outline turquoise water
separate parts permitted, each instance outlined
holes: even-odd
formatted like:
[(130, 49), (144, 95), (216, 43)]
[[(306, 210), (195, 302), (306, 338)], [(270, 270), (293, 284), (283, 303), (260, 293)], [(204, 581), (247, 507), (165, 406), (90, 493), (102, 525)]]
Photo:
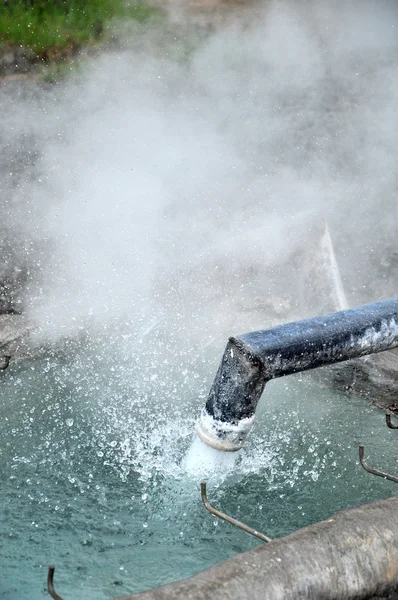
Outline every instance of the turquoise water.
[[(37, 600), (46, 596), (47, 565), (55, 564), (55, 588), (62, 597), (100, 600), (143, 590), (193, 574), (220, 561), (258, 545), (259, 541), (210, 515), (201, 504), (199, 485), (203, 473), (191, 476), (185, 472), (183, 459), (192, 441), (193, 425), (217, 365), (217, 358), (193, 362), (191, 371), (170, 356), (165, 356), (162, 365), (136, 364), (130, 355), (111, 360), (104, 350), (90, 343), (69, 354), (10, 367), (0, 381), (1, 440), (0, 597), (6, 600)], [(244, 448), (238, 455), (233, 473), (206, 475), (210, 503), (274, 538), (324, 518), (343, 508), (395, 494), (395, 484), (367, 474), (358, 464), (358, 444), (365, 443), (365, 456), (370, 464), (397, 474), (396, 445), (398, 433), (385, 427), (384, 414), (363, 401), (327, 391), (307, 377), (294, 376), (268, 384), (260, 405), (256, 425)]]

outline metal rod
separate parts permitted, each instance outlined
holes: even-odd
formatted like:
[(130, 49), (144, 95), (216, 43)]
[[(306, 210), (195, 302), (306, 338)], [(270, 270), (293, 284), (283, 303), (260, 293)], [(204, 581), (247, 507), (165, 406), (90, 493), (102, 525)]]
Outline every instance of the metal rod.
[(55, 567), (51, 565), (52, 566), (49, 566), (47, 583), (48, 585), (48, 591), (51, 596), (54, 600), (62, 600), (62, 598), (56, 593), (54, 589), (53, 582)]
[(252, 528), (239, 521), (216, 509), (211, 506), (207, 498), (206, 491), (206, 483), (201, 481), (201, 497), (204, 505), (207, 510), (212, 514), (218, 517), (250, 534), (268, 543), (272, 541), (272, 539)]
[(360, 444), (359, 449), (359, 456), (360, 462), (363, 468), (368, 472), (373, 474), (395, 482), (398, 483), (398, 477), (396, 477), (384, 472), (373, 468), (367, 465), (367, 464), (364, 459), (364, 446)]
[(391, 418), (391, 413), (386, 413), (386, 423), (389, 428), (394, 429), (398, 429), (398, 425), (392, 423)]
[(8, 355), (4, 355), (3, 358), (3, 363), (0, 367), (1, 372), (2, 371), (7, 369), (10, 363), (11, 358), (12, 357)]

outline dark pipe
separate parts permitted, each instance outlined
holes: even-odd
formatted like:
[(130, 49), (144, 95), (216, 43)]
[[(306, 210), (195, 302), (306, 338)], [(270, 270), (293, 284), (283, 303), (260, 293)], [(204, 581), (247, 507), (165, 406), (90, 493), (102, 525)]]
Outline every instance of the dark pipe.
[(257, 405), (267, 381), (297, 372), (303, 371), (390, 349), (398, 346), (398, 297), (328, 315), (281, 325), (270, 329), (245, 334), (229, 340), (207, 401), (197, 425), (198, 436), (209, 445), (224, 450), (238, 450), (243, 444), (246, 436), (251, 427)]

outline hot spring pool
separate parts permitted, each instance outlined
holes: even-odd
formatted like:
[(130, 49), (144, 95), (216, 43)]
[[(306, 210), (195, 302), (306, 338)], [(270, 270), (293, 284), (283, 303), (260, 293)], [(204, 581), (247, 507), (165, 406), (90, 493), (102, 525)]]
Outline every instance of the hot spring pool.
[(0, 382), (1, 442), (0, 597), (5, 600), (38, 600), (45, 597), (48, 564), (56, 565), (55, 588), (62, 597), (100, 600), (143, 590), (189, 576), (235, 554), (257, 546), (259, 541), (210, 515), (201, 504), (199, 484), (203, 476), (207, 481), (210, 503), (274, 538), (326, 517), (340, 509), (396, 494), (396, 485), (366, 473), (358, 464), (358, 445), (364, 442), (367, 460), (374, 466), (397, 473), (396, 449), (397, 433), (386, 428), (383, 413), (362, 401), (325, 390), (308, 377), (289, 377), (268, 384), (257, 413), (257, 422), (243, 450), (237, 455), (235, 467), (231, 473), (187, 474), (183, 461), (192, 440), (193, 426), (217, 366), (202, 379), (199, 372), (175, 369), (173, 384), (156, 372), (144, 379), (131, 374), (130, 364), (103, 360), (91, 347), (66, 356), (15, 365), (5, 372)]

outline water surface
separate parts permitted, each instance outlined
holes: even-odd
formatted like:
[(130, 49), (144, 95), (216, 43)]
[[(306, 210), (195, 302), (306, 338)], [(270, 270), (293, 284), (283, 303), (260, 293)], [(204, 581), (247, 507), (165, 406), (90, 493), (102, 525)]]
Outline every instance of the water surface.
[[(235, 554), (258, 546), (259, 541), (210, 515), (201, 505), (199, 484), (204, 473), (186, 473), (184, 458), (192, 441), (193, 426), (214, 373), (205, 365), (206, 375), (193, 364), (191, 373), (178, 368), (170, 378), (165, 371), (137, 370), (130, 361), (111, 362), (91, 346), (73, 353), (10, 367), (0, 381), (0, 412), (3, 431), (0, 442), (1, 472), (0, 556), (1, 566), (0, 597), (6, 600), (36, 600), (45, 597), (48, 564), (56, 565), (55, 588), (62, 597), (100, 600), (142, 590), (189, 576)], [(268, 384), (260, 405), (256, 425), (243, 450), (237, 454), (234, 470), (206, 475), (210, 502), (274, 539), (328, 516), (340, 509), (396, 494), (396, 485), (366, 473), (358, 463), (358, 445), (364, 442), (368, 463), (397, 474), (396, 432), (386, 428), (383, 413), (363, 401), (326, 390), (307, 377), (294, 376)]]

